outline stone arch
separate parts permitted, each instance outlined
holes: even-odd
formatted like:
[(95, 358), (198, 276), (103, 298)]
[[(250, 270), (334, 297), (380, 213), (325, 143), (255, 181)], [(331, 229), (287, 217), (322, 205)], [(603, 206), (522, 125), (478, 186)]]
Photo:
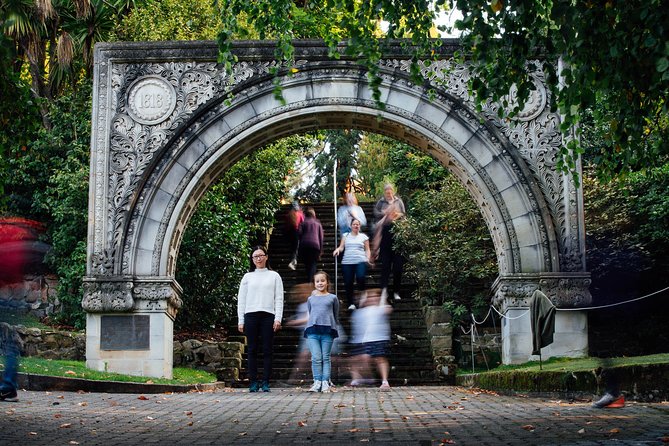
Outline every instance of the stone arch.
[[(558, 256), (557, 242), (543, 198), (532, 189), (528, 169), (523, 169), (504, 142), (470, 110), (459, 101), (447, 96), (429, 99), (404, 78), (380, 87), (385, 94), (386, 108), (380, 112), (370, 97), (365, 76), (336, 75), (329, 70), (328, 76), (320, 78), (312, 73), (300, 79), (292, 79), (284, 84), (285, 106), (273, 100), (273, 84), (269, 82), (244, 86), (254, 94), (237, 94), (228, 106), (222, 98), (205, 114), (181, 126), (184, 132), (196, 127), (186, 138), (165, 147), (158, 154), (157, 159), (168, 159), (153, 170), (146, 187), (139, 192), (142, 205), (133, 210), (130, 225), (138, 228), (126, 242), (127, 269), (122, 273), (137, 276), (174, 276), (174, 267), (180, 238), (197, 201), (207, 188), (228, 166), (248, 152), (273, 140), (296, 132), (314, 129), (350, 127), (386, 134), (410, 144), (434, 156), (462, 180), (474, 197), (493, 236), (501, 274), (552, 272)], [(330, 91), (331, 80), (336, 78), (337, 93)]]
[[(96, 56), (91, 173), (91, 196), (88, 260), (83, 307), (89, 312), (90, 342), (100, 345), (105, 313), (129, 312), (147, 315), (153, 325), (147, 334), (157, 345), (130, 369), (122, 365), (122, 371), (140, 374), (171, 376), (171, 323), (180, 305), (180, 288), (173, 278), (181, 237), (200, 197), (228, 166), (251, 151), (281, 137), (313, 129), (334, 128), (355, 128), (392, 136), (434, 156), (460, 179), (477, 203), (493, 237), (500, 274), (494, 290), (494, 303), (505, 312), (526, 307), (533, 289), (543, 288), (555, 303), (564, 306), (589, 301), (583, 251), (581, 197), (566, 176), (549, 170), (550, 161), (555, 159), (558, 117), (548, 112), (546, 92), (533, 98), (514, 125), (495, 119), (497, 109), (493, 104), (476, 114), (466, 91), (467, 66), (452, 66), (448, 45), (441, 61), (447, 72), (436, 79), (433, 68), (422, 72), (436, 86), (432, 94), (409, 81), (407, 59), (399, 52), (381, 61), (382, 110), (373, 101), (365, 71), (353, 61), (328, 59), (320, 43), (298, 44), (298, 60), (293, 75), (281, 77), (285, 104), (275, 100), (269, 68), (273, 63), (269, 44), (255, 42), (256, 46), (238, 44), (240, 62), (229, 75), (215, 64), (215, 48), (209, 43), (184, 43), (99, 45)], [(87, 361), (95, 369), (130, 362), (122, 353), (119, 360), (97, 349)]]

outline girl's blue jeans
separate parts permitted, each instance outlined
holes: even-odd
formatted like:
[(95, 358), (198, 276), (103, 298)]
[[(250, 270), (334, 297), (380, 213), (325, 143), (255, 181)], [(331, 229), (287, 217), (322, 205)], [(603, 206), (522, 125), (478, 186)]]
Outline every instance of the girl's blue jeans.
[(307, 334), (307, 343), (311, 353), (312, 363), (312, 372), (315, 381), (329, 381), (331, 376), (331, 351), (333, 343), (333, 337), (329, 334)]

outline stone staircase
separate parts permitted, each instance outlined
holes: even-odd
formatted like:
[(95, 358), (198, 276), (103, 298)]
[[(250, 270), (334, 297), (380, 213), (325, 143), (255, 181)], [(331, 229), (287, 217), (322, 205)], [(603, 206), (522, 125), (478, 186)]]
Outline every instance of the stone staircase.
[[(437, 376), (423, 311), (420, 306), (419, 302), (410, 298), (414, 285), (407, 281), (403, 286), (403, 300), (393, 304), (394, 310), (390, 317), (392, 334), (390, 363), (391, 367), (390, 378), (391, 385), (425, 385), (443, 383)], [(288, 268), (290, 258), (289, 245), (283, 229), (284, 217), (290, 206), (286, 205), (279, 210), (269, 244), (270, 266), (282, 276), (286, 293), (284, 316), (284, 322), (294, 315), (300, 300), (300, 293), (295, 289), (296, 285), (304, 283), (306, 279), (303, 265), (300, 261), (295, 271)], [(289, 385), (307, 384), (311, 381), (310, 361), (301, 368), (296, 370), (299, 343), (302, 331), (285, 326), (276, 336), (274, 345), (273, 380)], [(333, 203), (316, 203), (310, 205), (314, 210), (323, 227), (325, 233), (323, 254), (317, 268), (328, 272), (333, 283), (336, 267), (338, 279), (337, 284), (337, 292), (340, 302), (344, 301), (344, 288), (340, 265), (336, 266), (332, 254), (335, 247), (335, 228)], [(349, 358), (345, 344), (341, 354), (333, 357), (332, 381), (336, 384), (343, 384), (350, 380), (348, 369)], [(367, 288), (379, 287), (380, 266), (368, 269)], [(350, 315), (342, 303), (340, 318), (347, 336), (351, 333)], [(243, 386), (248, 376), (245, 368), (247, 364), (245, 356), (238, 385)], [(371, 223), (373, 203), (360, 204)], [(369, 235), (369, 226), (363, 230)], [(260, 359), (259, 366), (263, 365)]]

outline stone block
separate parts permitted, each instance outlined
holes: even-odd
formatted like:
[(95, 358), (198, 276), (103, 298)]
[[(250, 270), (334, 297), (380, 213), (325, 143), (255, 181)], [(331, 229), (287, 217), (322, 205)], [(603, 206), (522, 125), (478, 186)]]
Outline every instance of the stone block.
[(428, 330), (428, 334), (431, 336), (452, 336), (453, 329), (450, 323), (446, 322), (447, 323), (436, 323), (431, 325)]
[(450, 354), (452, 347), (452, 336), (434, 336), (430, 339), (432, 350), (434, 355), (439, 355)]
[(425, 324), (429, 327), (436, 323), (443, 323), (450, 322), (451, 318), (450, 313), (440, 306), (430, 306), (425, 309)]

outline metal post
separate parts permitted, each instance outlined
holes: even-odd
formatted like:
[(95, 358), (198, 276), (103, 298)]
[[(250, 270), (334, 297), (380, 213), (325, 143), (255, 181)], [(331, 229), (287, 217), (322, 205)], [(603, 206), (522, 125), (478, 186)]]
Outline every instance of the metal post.
[[(334, 245), (336, 250), (338, 246), (338, 233), (337, 210), (337, 182), (336, 178), (337, 166), (337, 159), (335, 158), (333, 166), (333, 196), (334, 218), (334, 227), (335, 231), (334, 238), (335, 243)], [(338, 258), (333, 257), (334, 261), (334, 275), (335, 291), (335, 295), (338, 296)]]

